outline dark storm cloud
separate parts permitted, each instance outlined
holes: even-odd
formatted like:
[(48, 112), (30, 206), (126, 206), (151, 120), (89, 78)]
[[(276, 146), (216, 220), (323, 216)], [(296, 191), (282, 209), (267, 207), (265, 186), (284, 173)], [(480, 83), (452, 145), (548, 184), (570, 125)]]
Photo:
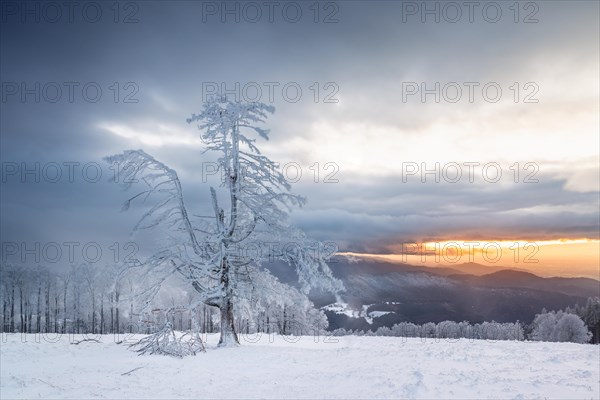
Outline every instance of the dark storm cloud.
[(296, 214), (297, 223), (324, 241), (334, 236), (342, 248), (357, 252), (387, 252), (400, 243), (431, 241), (449, 239), (512, 239), (516, 237), (531, 240), (555, 239), (562, 237), (581, 237), (598, 238), (597, 193), (579, 193), (563, 190), (565, 182), (542, 176), (537, 184), (512, 183), (505, 185), (484, 182), (478, 184), (416, 181), (403, 183), (401, 176), (385, 176), (365, 182), (359, 181), (340, 183), (314, 193), (307, 207)]
[[(304, 138), (317, 148), (322, 146), (311, 125), (324, 120), (331, 126), (355, 124), (396, 129), (399, 133), (385, 140), (401, 141), (436, 124), (440, 111), (452, 118), (462, 118), (480, 106), (469, 109), (449, 104), (400, 104), (401, 81), (441, 81), (526, 81), (537, 67), (558, 53), (567, 67), (597, 57), (598, 5), (591, 2), (552, 2), (540, 4), (539, 24), (515, 24), (507, 9), (500, 23), (490, 23), (477, 16), (474, 23), (420, 23), (417, 15), (402, 23), (403, 2), (337, 2), (336, 23), (314, 23), (309, 3), (300, 3), (304, 14), (298, 23), (291, 23), (277, 13), (273, 24), (264, 17), (259, 23), (220, 21), (220, 15), (206, 15), (206, 2), (136, 2), (135, 23), (121, 23), (130, 10), (122, 9), (116, 24), (108, 3), (102, 3), (104, 17), (94, 24), (75, 14), (75, 22), (41, 23), (6, 14), (1, 29), (3, 91), (0, 154), (4, 166), (12, 162), (30, 167), (55, 162), (97, 163), (102, 166), (102, 180), (91, 183), (79, 175), (74, 182), (40, 183), (11, 174), (2, 183), (2, 241), (19, 240), (127, 240), (136, 213), (120, 214), (118, 208), (127, 195), (107, 180), (112, 171), (100, 158), (130, 148), (142, 148), (178, 170), (194, 208), (201, 214), (208, 188), (198, 179), (199, 147), (188, 143), (197, 132), (184, 119), (201, 107), (203, 82), (226, 82), (229, 88), (255, 81), (263, 90), (263, 101), (268, 100), (266, 82), (278, 82), (274, 103), (278, 110), (268, 123), (274, 134), (265, 148), (268, 154), (310, 164), (315, 161), (310, 151), (296, 151), (294, 139)], [(388, 172), (374, 179), (356, 170), (346, 170), (340, 161), (340, 184), (300, 184), (294, 190), (310, 198), (308, 205), (294, 216), (297, 223), (319, 239), (336, 241), (343, 250), (380, 250), (403, 240), (454, 235), (511, 236), (516, 233), (531, 237), (598, 236), (597, 192), (576, 192), (565, 189), (565, 181), (549, 173), (536, 185), (399, 184), (400, 178)], [(7, 95), (5, 82), (31, 87), (55, 82), (64, 90), (58, 102), (35, 101), (35, 95)], [(303, 89), (302, 99), (295, 103), (285, 101), (280, 87), (293, 82)], [(330, 91), (322, 86), (328, 82), (335, 84), (340, 106), (322, 102)], [(102, 88), (102, 96), (96, 103), (81, 92), (85, 85)], [(67, 82), (76, 82), (73, 101), (67, 97)], [(519, 121), (519, 112), (507, 111), (503, 119)], [(172, 135), (185, 141), (165, 139), (159, 146), (151, 140)], [(314, 102), (313, 82), (320, 86), (318, 102)], [(342, 143), (330, 150), (334, 163), (336, 151), (344, 152)], [(360, 167), (368, 173), (372, 165), (367, 158)], [(520, 211), (536, 207), (547, 207), (542, 212)], [(320, 21), (333, 10), (321, 9)], [(371, 145), (386, 147), (386, 142), (375, 142)], [(427, 153), (426, 149), (414, 149), (419, 155)]]

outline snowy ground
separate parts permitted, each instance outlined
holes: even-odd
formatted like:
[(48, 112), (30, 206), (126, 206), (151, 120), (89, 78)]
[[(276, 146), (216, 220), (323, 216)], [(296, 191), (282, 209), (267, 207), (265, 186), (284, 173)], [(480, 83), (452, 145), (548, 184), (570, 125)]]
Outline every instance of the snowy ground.
[(326, 338), (301, 337), (297, 343), (290, 343), (283, 338), (264, 335), (257, 341), (248, 336), (241, 347), (233, 349), (215, 349), (217, 335), (210, 335), (208, 353), (182, 359), (159, 356), (139, 356), (122, 344), (116, 344), (113, 335), (102, 336), (102, 343), (83, 342), (78, 345), (69, 344), (70, 337), (64, 335), (56, 344), (47, 341), (35, 342), (35, 336), (15, 334), (2, 337), (0, 398), (75, 398), (79, 399), (100, 398), (136, 399), (189, 398), (343, 398), (569, 398), (596, 399), (600, 397), (600, 346), (557, 343), (468, 341), (427, 341), (388, 337), (352, 337)]

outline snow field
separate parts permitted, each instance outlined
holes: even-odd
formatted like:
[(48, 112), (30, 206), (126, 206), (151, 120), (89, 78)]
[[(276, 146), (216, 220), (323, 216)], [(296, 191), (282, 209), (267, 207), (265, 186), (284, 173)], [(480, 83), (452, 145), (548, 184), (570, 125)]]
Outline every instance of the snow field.
[(242, 345), (237, 348), (216, 348), (218, 334), (208, 334), (208, 352), (182, 359), (163, 356), (139, 356), (124, 344), (116, 344), (116, 340), (132, 341), (137, 335), (127, 337), (101, 336), (101, 343), (85, 342), (75, 345), (68, 342), (82, 340), (82, 335), (64, 335), (52, 344), (53, 335), (37, 343), (35, 335), (3, 335), (0, 350), (0, 398), (60, 398), (79, 399), (102, 398), (154, 399), (179, 398), (332, 398), (343, 399), (384, 398), (449, 398), (464, 399), (487, 398), (569, 398), (596, 399), (600, 397), (600, 346), (565, 343), (490, 341), (459, 339), (423, 340), (416, 338), (381, 337), (284, 337), (264, 334), (241, 336)]

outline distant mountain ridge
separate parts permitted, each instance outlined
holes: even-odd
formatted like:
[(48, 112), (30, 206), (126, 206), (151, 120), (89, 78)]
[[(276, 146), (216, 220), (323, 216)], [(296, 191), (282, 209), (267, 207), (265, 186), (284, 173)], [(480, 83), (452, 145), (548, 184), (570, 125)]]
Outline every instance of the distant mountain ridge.
[(453, 279), (474, 285), (489, 287), (533, 288), (539, 290), (543, 290), (571, 295), (591, 297), (596, 296), (600, 296), (600, 281), (589, 278), (571, 278), (557, 277), (543, 278), (529, 272), (508, 269), (481, 276), (465, 275), (450, 275), (447, 277)]
[[(441, 267), (442, 270), (449, 270), (456, 271), (456, 274), (463, 274), (480, 276), (510, 269), (514, 271), (529, 272), (525, 270), (516, 268), (509, 268), (504, 266), (494, 265), (484, 265), (472, 262), (453, 265), (450, 267)], [(439, 268), (431, 268), (433, 271)]]
[(343, 281), (347, 290), (342, 294), (343, 304), (326, 295), (316, 295), (313, 299), (316, 305), (323, 308), (330, 321), (330, 329), (341, 327), (349, 329), (375, 329), (381, 326), (389, 326), (402, 321), (421, 323), (448, 320), (478, 322), (486, 321), (509, 322), (520, 321), (529, 323), (542, 308), (560, 309), (577, 304), (583, 305), (588, 297), (600, 296), (600, 281), (589, 278), (544, 278), (529, 272), (475, 264), (459, 265), (450, 268), (442, 267), (436, 268), (368, 259), (350, 262), (341, 258), (329, 264), (334, 275)]

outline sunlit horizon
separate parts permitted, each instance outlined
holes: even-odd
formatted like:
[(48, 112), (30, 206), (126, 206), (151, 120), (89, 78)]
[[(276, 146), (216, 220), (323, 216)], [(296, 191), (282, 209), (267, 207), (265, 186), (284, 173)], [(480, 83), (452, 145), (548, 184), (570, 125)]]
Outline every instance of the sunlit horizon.
[[(562, 238), (550, 240), (463, 240), (448, 240), (436, 242), (429, 241), (419, 242), (408, 242), (397, 245), (400, 251), (396, 253), (372, 253), (340, 252), (336, 254), (343, 256), (372, 259), (390, 262), (431, 267), (444, 267), (449, 268), (453, 266), (472, 263), (498, 268), (519, 270), (529, 272), (544, 277), (586, 277), (600, 280), (600, 240), (592, 238)], [(496, 270), (491, 268), (490, 273)]]

